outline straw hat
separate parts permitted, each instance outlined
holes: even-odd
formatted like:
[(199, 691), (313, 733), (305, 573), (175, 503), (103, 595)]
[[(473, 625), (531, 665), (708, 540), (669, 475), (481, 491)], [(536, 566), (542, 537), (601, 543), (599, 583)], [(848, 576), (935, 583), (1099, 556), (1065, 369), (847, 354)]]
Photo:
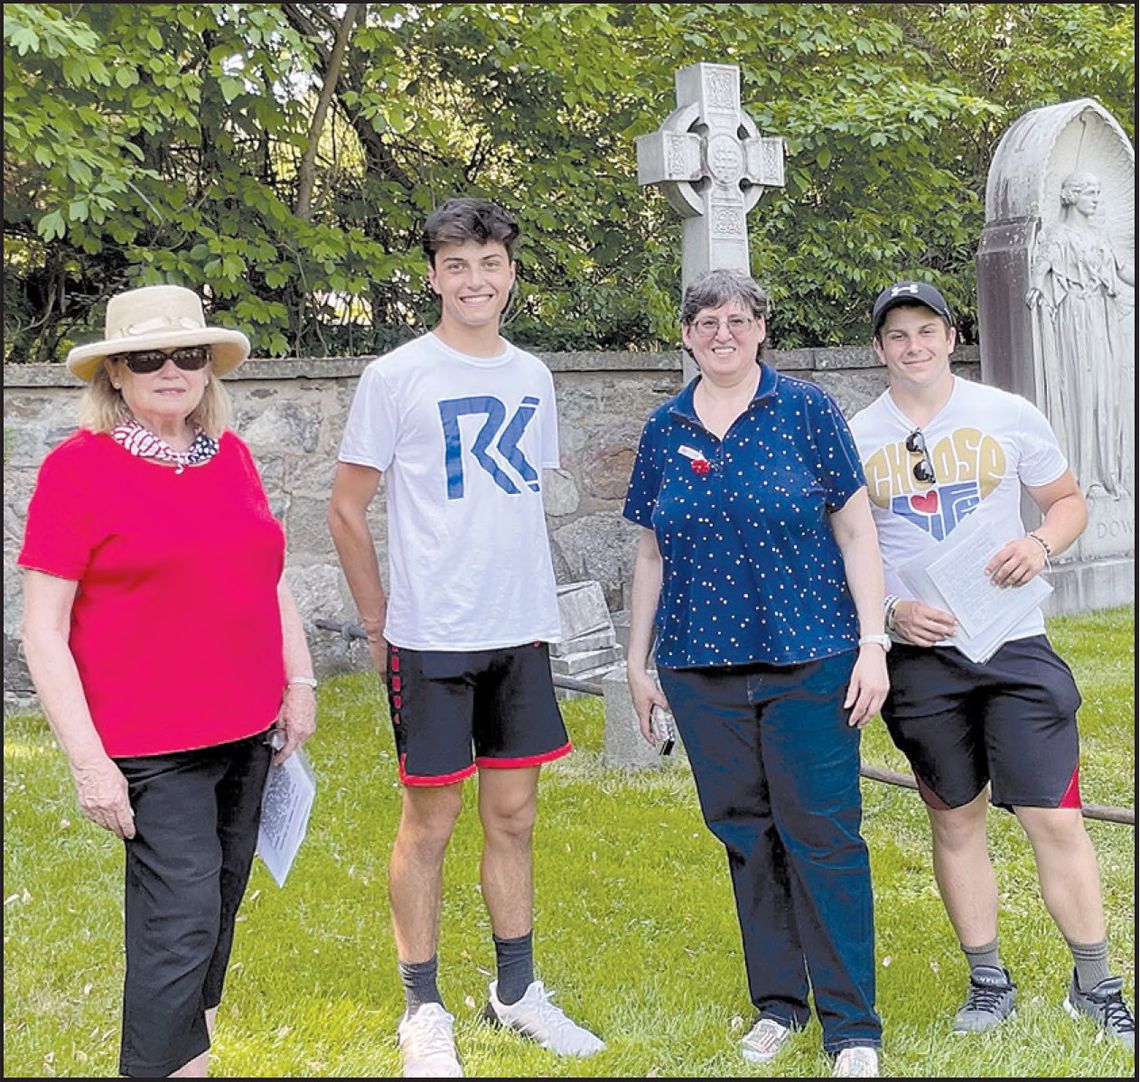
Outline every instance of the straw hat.
[(206, 326), (200, 297), (190, 289), (171, 285), (156, 285), (126, 291), (111, 298), (106, 311), (105, 340), (71, 349), (66, 362), (71, 372), (84, 381), (90, 381), (105, 358), (111, 354), (200, 345), (211, 345), (214, 373), (223, 375), (233, 370), (250, 355), (250, 342), (240, 331)]

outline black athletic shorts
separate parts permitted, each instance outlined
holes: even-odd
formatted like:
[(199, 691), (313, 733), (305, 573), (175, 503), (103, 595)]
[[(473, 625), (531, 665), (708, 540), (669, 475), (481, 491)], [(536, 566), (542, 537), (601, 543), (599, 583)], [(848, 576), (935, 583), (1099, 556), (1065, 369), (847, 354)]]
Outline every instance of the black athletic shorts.
[(972, 801), (990, 783), (992, 804), (1004, 807), (1081, 807), (1078, 778), (1079, 748), (1076, 712), (1082, 700), (1069, 667), (1053, 650), (1044, 634), (1007, 642), (984, 664), (972, 662), (954, 647), (919, 647), (895, 642), (888, 656), (891, 689), (881, 711), (894, 743), (909, 759), (926, 804), (937, 809), (958, 808)]
[(572, 748), (556, 700), (545, 641), (520, 646), (474, 651), (419, 651), (389, 645), (387, 676), (388, 697), (402, 783), (409, 786), (445, 785), (458, 782), (484, 767), (505, 769), (535, 766), (565, 756)]

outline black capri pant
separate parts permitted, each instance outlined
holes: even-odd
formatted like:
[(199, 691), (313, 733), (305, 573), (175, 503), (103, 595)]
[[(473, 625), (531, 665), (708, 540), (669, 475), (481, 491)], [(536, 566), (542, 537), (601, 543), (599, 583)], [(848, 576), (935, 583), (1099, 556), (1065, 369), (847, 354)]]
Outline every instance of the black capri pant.
[(210, 1047), (204, 1012), (219, 1004), (233, 939), (236, 914), (246, 888), (256, 848), (261, 800), (272, 753), (262, 733), (233, 743), (169, 754), (115, 759), (127, 781), (135, 819), (136, 837), (125, 841), (125, 937), (126, 953), (120, 1074), (137, 1077), (165, 1077)]

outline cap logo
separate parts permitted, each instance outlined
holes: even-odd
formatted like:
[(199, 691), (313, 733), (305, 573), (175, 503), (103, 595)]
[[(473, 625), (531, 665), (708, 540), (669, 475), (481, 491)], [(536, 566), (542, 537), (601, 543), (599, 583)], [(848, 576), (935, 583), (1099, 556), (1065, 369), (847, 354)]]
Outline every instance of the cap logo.
[(919, 291), (919, 287), (917, 283), (908, 283), (910, 284), (896, 286), (891, 289), (891, 297), (894, 298), (905, 292), (913, 295), (917, 295)]

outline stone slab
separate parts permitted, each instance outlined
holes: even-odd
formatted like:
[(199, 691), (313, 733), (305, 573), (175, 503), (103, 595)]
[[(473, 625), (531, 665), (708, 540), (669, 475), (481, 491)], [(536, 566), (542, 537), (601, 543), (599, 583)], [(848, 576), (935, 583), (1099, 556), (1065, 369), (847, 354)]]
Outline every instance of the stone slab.
[(562, 584), (557, 587), (558, 601), (562, 627), (563, 639), (567, 641), (611, 628), (612, 624), (601, 584), (596, 579)]
[(1048, 617), (1090, 612), (1125, 605), (1134, 605), (1136, 600), (1136, 570), (1134, 557), (1118, 557), (1056, 565), (1048, 577), (1055, 590), (1042, 606), (1044, 614)]
[(588, 651), (551, 658), (551, 671), (557, 675), (578, 676), (588, 671), (600, 669), (620, 661), (623, 655), (621, 648), (616, 645), (599, 650)]
[(602, 650), (614, 646), (617, 642), (615, 631), (611, 628), (557, 643), (552, 643), (550, 649), (551, 657), (564, 657), (574, 654)]

